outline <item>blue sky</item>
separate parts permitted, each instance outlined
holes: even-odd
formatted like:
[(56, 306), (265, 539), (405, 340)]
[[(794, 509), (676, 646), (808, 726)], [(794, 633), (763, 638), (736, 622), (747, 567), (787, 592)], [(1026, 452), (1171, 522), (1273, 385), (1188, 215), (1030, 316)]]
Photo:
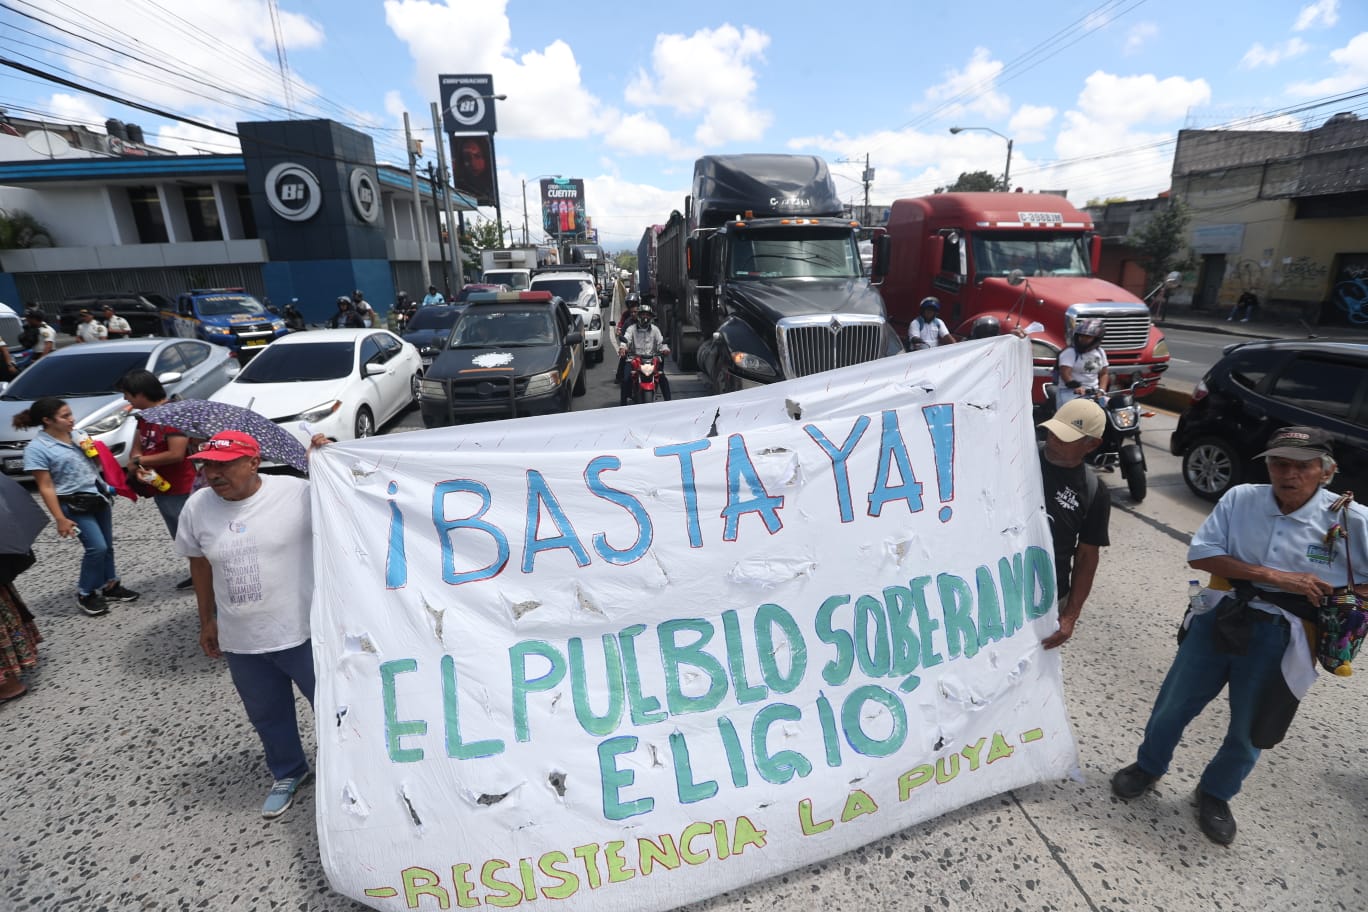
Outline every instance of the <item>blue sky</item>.
[[(276, 0), (295, 109), (303, 116), (328, 116), (370, 132), (382, 160), (403, 163), (402, 112), (407, 110), (431, 146), (429, 103), (436, 100), (438, 73), (492, 73), (499, 93), (497, 152), (504, 217), (521, 236), (523, 179), (533, 208), (536, 177), (552, 173), (585, 179), (589, 213), (610, 249), (633, 246), (644, 228), (682, 206), (695, 156), (708, 152), (790, 151), (821, 154), (831, 163), (843, 196), (861, 202), (864, 156), (875, 170), (871, 203), (927, 193), (967, 170), (1003, 171), (1007, 142), (987, 130), (949, 134), (953, 125), (989, 128), (1013, 139), (1012, 184), (1030, 189), (1066, 190), (1077, 204), (1093, 197), (1146, 197), (1165, 189), (1177, 129), (1245, 123), (1260, 129), (1303, 129), (1342, 109), (1368, 116), (1368, 97), (1326, 104), (1327, 98), (1368, 89), (1368, 4), (1335, 0), (1256, 0), (1239, 5), (1171, 0), (937, 3), (870, 0), (846, 7), (802, 2), (581, 3), (481, 0)], [(0, 54), (197, 119), (230, 128), (236, 121), (287, 117), (269, 6), (261, 0), (10, 0), (33, 19), (0, 9)], [(150, 140), (179, 149), (227, 150), (228, 139), (5, 71), (0, 77), (0, 107), (100, 125), (110, 115), (142, 124)], [(52, 30), (53, 24), (99, 40), (107, 48)], [(130, 51), (167, 68), (161, 71), (117, 52)]]

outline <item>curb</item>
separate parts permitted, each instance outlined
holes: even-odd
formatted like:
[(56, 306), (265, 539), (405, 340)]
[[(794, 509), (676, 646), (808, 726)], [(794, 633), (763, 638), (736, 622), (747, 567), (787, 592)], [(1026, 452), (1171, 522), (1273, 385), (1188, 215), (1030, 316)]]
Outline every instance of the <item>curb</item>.
[(1144, 405), (1178, 413), (1185, 411), (1191, 401), (1192, 387), (1188, 386), (1165, 386), (1161, 383), (1157, 389), (1140, 400)]

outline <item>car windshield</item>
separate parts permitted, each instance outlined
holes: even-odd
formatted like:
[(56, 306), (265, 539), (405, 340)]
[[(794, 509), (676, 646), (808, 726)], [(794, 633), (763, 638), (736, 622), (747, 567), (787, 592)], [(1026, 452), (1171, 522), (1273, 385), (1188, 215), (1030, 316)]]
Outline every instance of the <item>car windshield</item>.
[(509, 347), (552, 344), (556, 339), (551, 314), (545, 310), (480, 310), (464, 312), (453, 329), (450, 348), (476, 348)]
[(532, 282), (532, 291), (545, 291), (561, 298), (568, 303), (574, 303), (588, 287), (592, 291), (592, 285), (582, 279), (539, 279)]
[(456, 307), (430, 307), (419, 309), (410, 320), (406, 328), (406, 332), (414, 332), (422, 330), (449, 330), (461, 313)]
[(48, 396), (66, 398), (112, 394), (117, 381), (131, 370), (146, 367), (150, 353), (143, 351), (106, 351), (45, 357), (25, 370), (8, 388), (2, 398), (9, 400), (34, 400)]
[(329, 341), (289, 345), (268, 345), (241, 370), (234, 383), (281, 383), (332, 380), (344, 378), (352, 372), (354, 360), (354, 343), (350, 341)]
[(790, 227), (741, 231), (731, 236), (728, 248), (728, 273), (738, 280), (808, 277), (839, 278), (858, 278), (862, 271), (854, 237), (848, 229), (816, 230), (797, 230)]
[(197, 301), (197, 308), (200, 316), (251, 315), (261, 315), (266, 313), (264, 306), (253, 297), (246, 295), (232, 294), (200, 296)]
[(1069, 234), (1028, 232), (999, 232), (987, 234), (980, 233), (973, 236), (974, 271), (977, 277), (994, 276), (1005, 277), (1018, 268), (1026, 276), (1086, 276), (1090, 274), (1089, 256), (1082, 234)]

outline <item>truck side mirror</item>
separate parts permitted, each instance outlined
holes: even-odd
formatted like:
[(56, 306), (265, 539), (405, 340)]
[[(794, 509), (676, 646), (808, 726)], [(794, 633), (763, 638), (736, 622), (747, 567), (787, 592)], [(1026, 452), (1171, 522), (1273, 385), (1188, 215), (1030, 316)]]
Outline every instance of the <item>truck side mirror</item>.
[(873, 261), (871, 269), (871, 278), (880, 281), (887, 276), (891, 251), (891, 238), (886, 234), (880, 234), (875, 239), (873, 245)]
[(1093, 234), (1090, 238), (1090, 271), (1093, 275), (1097, 275), (1099, 271), (1102, 249), (1102, 237), (1098, 234)]

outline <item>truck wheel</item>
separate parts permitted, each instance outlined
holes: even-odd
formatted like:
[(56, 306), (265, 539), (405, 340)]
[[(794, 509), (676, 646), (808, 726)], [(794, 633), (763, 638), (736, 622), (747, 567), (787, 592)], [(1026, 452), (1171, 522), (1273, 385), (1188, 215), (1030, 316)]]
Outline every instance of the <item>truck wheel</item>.
[(671, 334), (672, 338), (671, 345), (673, 359), (681, 371), (694, 372), (698, 369), (696, 349), (686, 350), (683, 343), (683, 333), (680, 320), (674, 319)]

